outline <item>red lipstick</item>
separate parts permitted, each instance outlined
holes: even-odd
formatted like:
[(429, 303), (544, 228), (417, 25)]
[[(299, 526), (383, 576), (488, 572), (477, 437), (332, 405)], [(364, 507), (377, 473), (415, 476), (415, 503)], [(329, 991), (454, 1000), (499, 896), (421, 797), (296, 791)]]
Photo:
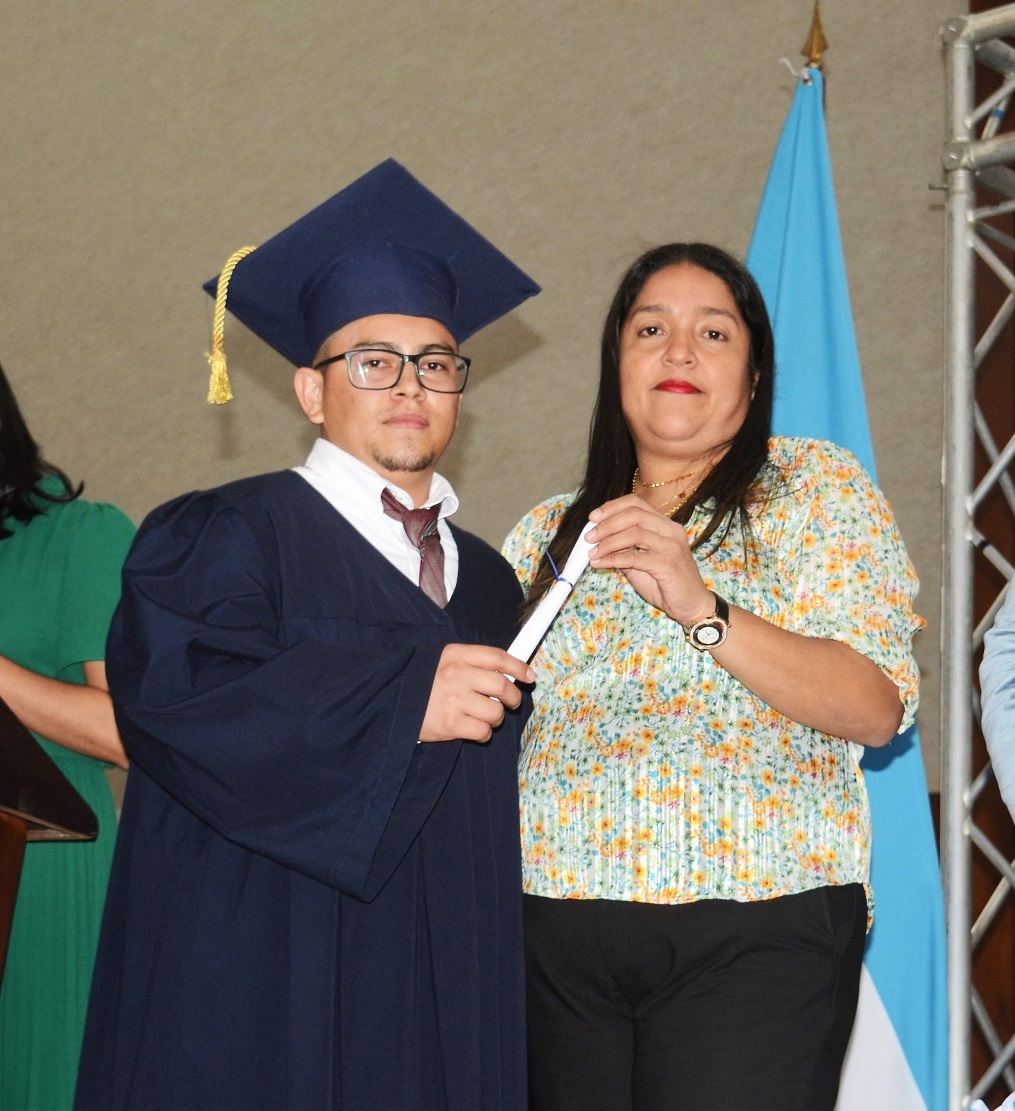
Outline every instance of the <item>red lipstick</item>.
[(681, 394), (696, 394), (701, 392), (697, 387), (684, 380), (667, 379), (658, 384), (655, 389), (660, 391)]

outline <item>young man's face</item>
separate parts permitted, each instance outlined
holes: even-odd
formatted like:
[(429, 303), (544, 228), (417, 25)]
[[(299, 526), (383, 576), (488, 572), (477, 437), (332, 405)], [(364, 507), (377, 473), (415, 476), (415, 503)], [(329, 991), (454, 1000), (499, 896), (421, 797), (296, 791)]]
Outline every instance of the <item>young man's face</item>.
[[(461, 395), (428, 391), (419, 384), (412, 364), (406, 364), (397, 383), (388, 389), (370, 390), (352, 386), (344, 359), (319, 370), (298, 368), (294, 384), (302, 407), (311, 421), (321, 425), (323, 436), (411, 494), (418, 502), (427, 496), (433, 471), (456, 429)], [(434, 351), (457, 352), (457, 345), (444, 324), (425, 318), (381, 313), (353, 321), (330, 336), (317, 355), (317, 363), (347, 351), (368, 348), (384, 348), (406, 354)]]

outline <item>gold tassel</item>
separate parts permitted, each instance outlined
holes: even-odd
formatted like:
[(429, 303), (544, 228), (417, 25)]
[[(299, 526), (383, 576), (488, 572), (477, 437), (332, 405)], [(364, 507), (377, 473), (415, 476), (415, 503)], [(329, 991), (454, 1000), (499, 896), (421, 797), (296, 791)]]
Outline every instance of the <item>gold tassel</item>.
[(251, 245), (240, 249), (231, 255), (224, 266), (217, 283), (212, 338), (212, 351), (206, 355), (211, 369), (207, 402), (211, 404), (223, 404), (233, 399), (227, 371), (227, 365), (223, 342), (227, 289), (237, 263), (257, 248)]
[(212, 354), (206, 354), (211, 368), (208, 397), (208, 404), (223, 404), (233, 399), (233, 395), (228, 378), (226, 360), (222, 351)]

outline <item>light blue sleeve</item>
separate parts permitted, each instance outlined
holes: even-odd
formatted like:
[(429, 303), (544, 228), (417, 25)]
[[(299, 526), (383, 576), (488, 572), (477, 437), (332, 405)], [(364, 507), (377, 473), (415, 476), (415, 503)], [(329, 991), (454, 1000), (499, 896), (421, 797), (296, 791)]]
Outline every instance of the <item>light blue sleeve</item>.
[(979, 673), (981, 686), (982, 726), (987, 747), (1003, 799), (1015, 820), (1015, 589), (1009, 588), (992, 627), (984, 636), (984, 654)]

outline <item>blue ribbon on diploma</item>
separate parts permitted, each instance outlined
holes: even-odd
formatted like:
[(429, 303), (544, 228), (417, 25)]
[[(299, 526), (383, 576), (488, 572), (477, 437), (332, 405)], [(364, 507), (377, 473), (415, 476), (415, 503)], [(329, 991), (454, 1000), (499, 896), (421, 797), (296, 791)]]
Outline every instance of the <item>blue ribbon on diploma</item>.
[(541, 600), (508, 649), (510, 655), (528, 662), (572, 591), (579, 578), (588, 565), (590, 545), (585, 536), (593, 527), (593, 522), (589, 522), (583, 529), (564, 565), (563, 573), (559, 572), (551, 557), (550, 562), (556, 577), (555, 581)]

